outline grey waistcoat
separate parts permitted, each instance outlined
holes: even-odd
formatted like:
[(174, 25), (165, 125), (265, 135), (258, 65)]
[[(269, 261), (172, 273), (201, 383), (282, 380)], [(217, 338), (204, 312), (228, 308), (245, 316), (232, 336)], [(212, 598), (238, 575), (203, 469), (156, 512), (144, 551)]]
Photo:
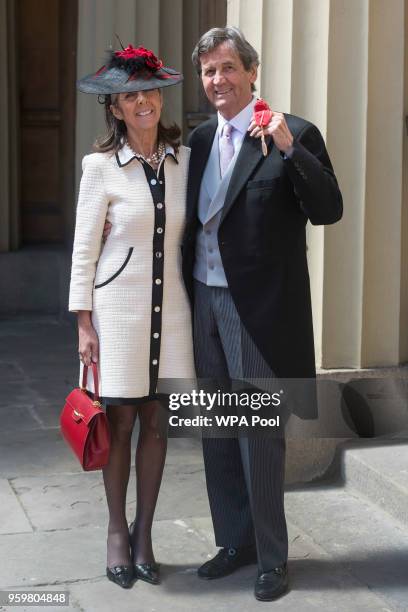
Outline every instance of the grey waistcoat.
[(193, 274), (196, 279), (210, 286), (228, 287), (228, 285), (219, 251), (217, 235), (225, 199), (238, 151), (236, 151), (222, 180), (220, 174), (218, 136), (216, 132), (212, 147), (201, 182), (198, 206), (198, 216), (200, 223), (196, 243), (195, 262)]

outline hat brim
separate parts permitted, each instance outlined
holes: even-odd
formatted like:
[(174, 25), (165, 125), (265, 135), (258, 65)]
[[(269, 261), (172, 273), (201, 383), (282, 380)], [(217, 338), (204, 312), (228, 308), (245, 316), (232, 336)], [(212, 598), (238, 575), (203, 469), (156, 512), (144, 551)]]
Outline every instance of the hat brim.
[(177, 84), (183, 81), (183, 75), (168, 67), (163, 67), (153, 73), (146, 73), (129, 78), (129, 73), (117, 67), (101, 69), (96, 73), (88, 75), (77, 81), (77, 87), (82, 93), (101, 94), (112, 94), (148, 90), (166, 87)]

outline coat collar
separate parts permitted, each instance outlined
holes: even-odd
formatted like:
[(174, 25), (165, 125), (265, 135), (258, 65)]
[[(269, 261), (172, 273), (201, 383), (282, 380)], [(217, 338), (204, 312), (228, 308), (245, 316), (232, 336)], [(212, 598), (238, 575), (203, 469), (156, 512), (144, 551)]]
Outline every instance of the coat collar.
[[(137, 159), (141, 161), (142, 157), (135, 153), (129, 146), (125, 141), (122, 147), (115, 155), (117, 163), (119, 167), (123, 167), (129, 164), (132, 160)], [(170, 145), (166, 144), (165, 157), (169, 155), (172, 156), (175, 162), (178, 163), (178, 160), (174, 148)]]
[(232, 119), (228, 120), (223, 117), (219, 112), (217, 113), (218, 127), (218, 132), (220, 136), (224, 127), (226, 123), (229, 123), (233, 128), (239, 132), (242, 138), (245, 136), (253, 115), (255, 104), (258, 99), (253, 95), (251, 101), (236, 115)]

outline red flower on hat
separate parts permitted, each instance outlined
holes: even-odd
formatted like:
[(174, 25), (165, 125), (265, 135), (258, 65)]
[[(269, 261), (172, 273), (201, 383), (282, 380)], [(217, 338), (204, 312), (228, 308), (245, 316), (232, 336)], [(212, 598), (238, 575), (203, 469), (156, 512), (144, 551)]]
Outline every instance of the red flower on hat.
[(163, 65), (162, 61), (157, 58), (153, 52), (141, 46), (135, 48), (130, 44), (126, 48), (121, 51), (116, 51), (114, 56), (121, 58), (125, 60), (129, 60), (139, 58), (144, 59), (146, 66), (155, 71), (160, 69)]

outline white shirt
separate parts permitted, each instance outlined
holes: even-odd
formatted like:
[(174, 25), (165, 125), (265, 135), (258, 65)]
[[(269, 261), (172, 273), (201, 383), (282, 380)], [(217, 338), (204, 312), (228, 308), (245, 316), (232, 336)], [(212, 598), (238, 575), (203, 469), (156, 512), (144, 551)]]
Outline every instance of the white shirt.
[(218, 137), (218, 141), (220, 144), (220, 139), (225, 124), (228, 123), (234, 128), (232, 132), (232, 139), (234, 147), (234, 160), (236, 160), (239, 149), (240, 149), (253, 115), (254, 107), (257, 99), (254, 95), (247, 106), (242, 109), (239, 113), (229, 120), (225, 119), (218, 111), (218, 126), (217, 131)]

